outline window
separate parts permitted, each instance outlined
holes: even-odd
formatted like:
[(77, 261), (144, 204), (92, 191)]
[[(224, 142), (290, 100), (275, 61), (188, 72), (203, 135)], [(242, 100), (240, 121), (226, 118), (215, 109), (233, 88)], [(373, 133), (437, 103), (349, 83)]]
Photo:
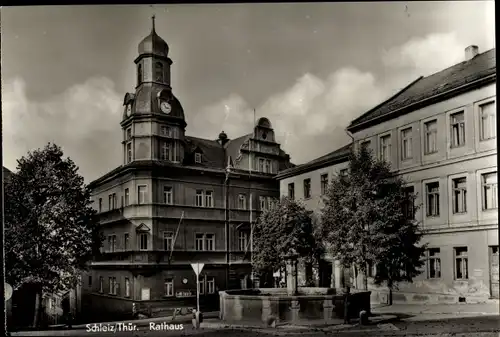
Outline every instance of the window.
[(367, 140), (369, 141), (365, 141), (361, 142), (361, 148), (368, 149), (369, 149), (370, 145), (371, 145), (371, 141)]
[(169, 143), (165, 141), (161, 141), (160, 158), (160, 160), (170, 160), (170, 145)]
[(108, 199), (108, 210), (112, 210), (113, 208), (113, 198), (112, 194), (109, 194)]
[(264, 172), (264, 159), (260, 158), (259, 161), (259, 172)]
[(103, 279), (102, 275), (99, 279), (99, 292), (102, 293), (103, 293)]
[(173, 244), (173, 232), (169, 232), (165, 231), (163, 234), (164, 250), (167, 251), (168, 251), (172, 250)]
[(321, 193), (322, 195), (326, 194), (328, 187), (328, 174), (324, 174), (320, 176), (321, 188)]
[(139, 245), (140, 243), (139, 249), (142, 250), (147, 250), (148, 248), (148, 237), (147, 233), (141, 233), (139, 236)]
[(452, 180), (452, 186), (453, 190), (452, 194), (453, 202), (452, 206), (452, 210), (454, 214), (459, 213), (467, 213), (467, 183), (466, 178), (458, 178)]
[(437, 120), (431, 120), (433, 121), (426, 122), (424, 125), (425, 134), (424, 137), (424, 153), (427, 154), (431, 154), (437, 152)]
[(487, 140), (496, 138), (496, 102), (494, 101), (483, 104), (479, 106), (480, 112), (480, 140)]
[(124, 235), (124, 250), (128, 250), (129, 248), (129, 235), (130, 234), (126, 233)]
[(156, 62), (155, 65), (155, 78), (156, 82), (160, 82), (162, 83), (164, 81), (163, 76), (164, 73), (163, 68), (163, 64), (160, 62)]
[(167, 137), (171, 137), (171, 129), (167, 126), (161, 126), (160, 131), (161, 135)]
[(129, 278), (125, 278), (125, 297), (130, 297), (130, 282)]
[(292, 200), (296, 199), (295, 198), (295, 192), (294, 183), (289, 183), (288, 186), (288, 197)]
[(207, 292), (208, 294), (212, 294), (215, 293), (215, 278), (213, 277), (207, 277)]
[(238, 250), (241, 251), (247, 251), (248, 239), (248, 233), (244, 231), (240, 231), (238, 235)]
[(200, 153), (195, 153), (195, 163), (201, 163), (201, 160), (202, 158)]
[(259, 198), (260, 210), (263, 211), (267, 209), (267, 201), (266, 197), (260, 196)]
[(346, 177), (348, 174), (348, 169), (342, 169), (339, 171), (339, 175), (342, 177)]
[(172, 187), (168, 186), (164, 186), (163, 196), (163, 200), (164, 204), (171, 205), (173, 204), (173, 200), (172, 195), (173, 191)]
[(116, 295), (117, 293), (117, 282), (116, 277), (109, 277), (109, 294)]
[(92, 277), (90, 274), (88, 277), (88, 286), (91, 287), (92, 285)]
[(455, 148), (456, 147), (462, 147), (465, 143), (465, 119), (464, 112), (460, 112), (450, 115), (451, 138), (451, 147)]
[(109, 251), (111, 252), (115, 252), (116, 250), (116, 235), (111, 235), (108, 237)]
[(307, 199), (311, 197), (311, 181), (310, 179), (306, 179), (303, 181), (304, 189), (304, 198)]
[(401, 156), (402, 160), (407, 160), (412, 158), (412, 128), (410, 127), (405, 129), (401, 131)]
[(200, 277), (199, 280), (199, 291), (200, 295), (203, 295), (205, 292), (205, 277)]
[(140, 85), (141, 84), (143, 79), (142, 70), (142, 66), (143, 65), (139, 64), (137, 70), (137, 85)]
[(213, 191), (206, 191), (205, 194), (205, 207), (214, 207), (213, 198)]
[(168, 278), (166, 279), (165, 280), (165, 285), (164, 283), (165, 289), (165, 296), (172, 297), (170, 296), (174, 296), (174, 287), (173, 278)]
[(427, 200), (427, 216), (439, 216), (439, 183), (437, 182), (434, 182), (426, 184)]
[(215, 235), (213, 234), (205, 234), (205, 250), (210, 251), (214, 251), (215, 249)]
[(264, 163), (264, 172), (267, 173), (271, 173), (271, 161), (269, 160), (265, 160)]
[(102, 198), (99, 198), (98, 204), (99, 212), (102, 212)]
[(116, 193), (114, 193), (112, 194), (113, 204), (113, 209), (116, 209), (118, 205), (117, 202), (117, 198)]
[(197, 190), (196, 193), (195, 201), (195, 205), (198, 207), (202, 207), (203, 205), (203, 191), (201, 190)]
[(427, 261), (428, 277), (429, 278), (431, 279), (436, 278), (440, 278), (441, 276), (441, 270), (440, 265), (441, 267), (440, 258), (440, 249), (438, 248), (430, 248), (432, 249), (428, 249), (427, 253), (428, 257)]
[(268, 209), (272, 210), (273, 209), (275, 208), (275, 202), (274, 198), (270, 197), (267, 197), (267, 205)]
[(130, 195), (129, 190), (127, 187), (124, 192), (124, 200), (125, 206), (129, 206), (130, 204)]
[(483, 174), (482, 179), (483, 203), (483, 210), (494, 209), (498, 209), (498, 202), (497, 179), (497, 172), (491, 172), (493, 173)]
[(200, 233), (196, 233), (195, 236), (195, 248), (197, 251), (201, 251), (204, 250), (204, 244), (203, 246), (204, 239), (204, 235)]
[(459, 247), (455, 248), (455, 279), (459, 280), (463, 280), (468, 279), (468, 251), (467, 247)]
[(390, 161), (391, 147), (390, 140), (391, 135), (388, 135), (380, 137), (380, 159), (388, 162)]
[(414, 219), (415, 217), (414, 194), (414, 187), (412, 186), (408, 186), (410, 187), (405, 187), (403, 191), (405, 196), (405, 200), (403, 204), (403, 213), (406, 219)]
[(238, 209), (243, 210), (247, 209), (246, 208), (246, 196), (243, 194), (239, 194), (238, 199)]
[(132, 136), (132, 130), (131, 128), (127, 128), (126, 131), (126, 140), (129, 141), (131, 140)]
[(143, 186), (138, 186), (138, 204), (145, 204), (146, 202), (147, 186), (141, 185)]
[(130, 142), (129, 141), (126, 145), (127, 159), (127, 163), (130, 163), (132, 160), (132, 143)]

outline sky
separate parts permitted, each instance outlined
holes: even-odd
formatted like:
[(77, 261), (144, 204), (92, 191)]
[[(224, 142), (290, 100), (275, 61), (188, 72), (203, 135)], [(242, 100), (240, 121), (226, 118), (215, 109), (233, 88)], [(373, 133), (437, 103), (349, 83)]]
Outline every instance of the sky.
[(464, 49), (474, 43), (481, 52), (494, 48), (494, 1), (405, 2), (243, 4), (89, 6), (5, 7), (1, 9), (2, 114), (4, 166), (15, 171), (18, 159), (30, 151), (55, 141), (78, 166), (87, 183), (122, 164), (121, 123), (124, 93), (135, 91), (135, 60), (139, 42), (151, 32), (151, 15), (156, 15), (156, 31), (170, 46), (173, 91), (183, 105), (187, 123), (186, 134), (214, 140), (223, 129), (231, 139), (250, 133), (254, 122), (253, 108), (257, 117), (268, 117), (274, 128), (277, 140), (295, 164), (301, 164), (348, 144), (350, 139), (345, 130), (350, 121), (386, 99), (421, 75), (426, 76), (464, 60)]

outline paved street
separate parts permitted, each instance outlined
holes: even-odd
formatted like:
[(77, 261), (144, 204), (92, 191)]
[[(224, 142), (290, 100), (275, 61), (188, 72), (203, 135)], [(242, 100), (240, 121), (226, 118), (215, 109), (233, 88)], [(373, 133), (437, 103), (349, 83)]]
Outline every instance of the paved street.
[(252, 329), (235, 329), (227, 328), (223, 329), (207, 328), (199, 330), (193, 330), (190, 325), (185, 325), (183, 331), (151, 330), (147, 327), (138, 327), (136, 331), (130, 332), (105, 332), (101, 331), (87, 332), (87, 329), (13, 333), (12, 336), (75, 336), (104, 335), (111, 334), (119, 336), (183, 336), (187, 335), (216, 337), (221, 336), (240, 336), (245, 337), (270, 336), (287, 336), (294, 335), (302, 337), (332, 335), (345, 337), (394, 336), (415, 336), (420, 335), (442, 337), (452, 336), (457, 337), (498, 337), (500, 330), (499, 316), (481, 316), (477, 317), (466, 317), (441, 320), (417, 321), (407, 321), (403, 318), (395, 318), (375, 324), (362, 327), (356, 325), (340, 327), (304, 328)]

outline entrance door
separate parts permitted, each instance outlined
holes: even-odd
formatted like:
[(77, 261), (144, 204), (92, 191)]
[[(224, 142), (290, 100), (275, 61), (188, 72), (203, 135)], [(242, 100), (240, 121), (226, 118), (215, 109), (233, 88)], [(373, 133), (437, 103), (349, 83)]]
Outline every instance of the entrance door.
[(491, 297), (497, 299), (499, 298), (499, 246), (491, 246), (489, 250), (490, 250), (490, 285), (490, 289)]
[(150, 288), (142, 288), (141, 291), (141, 300), (150, 300)]

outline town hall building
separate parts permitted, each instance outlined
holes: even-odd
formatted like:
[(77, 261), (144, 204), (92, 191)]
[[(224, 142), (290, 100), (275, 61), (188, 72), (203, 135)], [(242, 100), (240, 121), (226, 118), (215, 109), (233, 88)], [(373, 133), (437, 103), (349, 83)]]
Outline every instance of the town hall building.
[(171, 80), (172, 61), (169, 57), (169, 45), (155, 32), (154, 19), (151, 33), (140, 42), (135, 62), (137, 82), (135, 92), (124, 94), (123, 113), (120, 125), (123, 130), (121, 144), (124, 163), (89, 184), (102, 232), (105, 238), (100, 256), (95, 256), (88, 273), (82, 276), (82, 309), (102, 319), (131, 314), (133, 303), (152, 314), (164, 308), (196, 306), (196, 278), (190, 263), (205, 263), (200, 277), (200, 298), (202, 307), (218, 306), (218, 290), (251, 287), (251, 223), (256, 220), (262, 210), (272, 206), (279, 195), (279, 182), (274, 178), (279, 171), (292, 167), (289, 157), (276, 142), (272, 126), (268, 118), (260, 118), (250, 133), (231, 139), (223, 131), (212, 139), (203, 139), (186, 135), (185, 113), (181, 103), (173, 92)]

